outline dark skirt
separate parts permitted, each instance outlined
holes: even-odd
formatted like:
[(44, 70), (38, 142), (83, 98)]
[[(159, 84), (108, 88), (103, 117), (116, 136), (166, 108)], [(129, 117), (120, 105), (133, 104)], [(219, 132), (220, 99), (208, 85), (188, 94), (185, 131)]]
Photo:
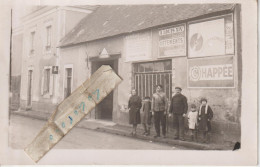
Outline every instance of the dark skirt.
[(145, 124), (151, 125), (152, 121), (152, 113), (150, 112), (144, 111), (146, 112), (142, 112), (142, 116), (141, 121), (144, 125)]
[(140, 110), (138, 109), (139, 110), (133, 109), (135, 110), (131, 109), (130, 108), (129, 115), (129, 124), (135, 124), (133, 125), (138, 124), (142, 123), (141, 122), (140, 115)]

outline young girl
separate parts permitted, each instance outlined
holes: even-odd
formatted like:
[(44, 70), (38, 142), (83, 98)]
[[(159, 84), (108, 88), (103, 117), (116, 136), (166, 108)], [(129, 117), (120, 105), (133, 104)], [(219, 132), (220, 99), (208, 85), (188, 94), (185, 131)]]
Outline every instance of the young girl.
[(207, 103), (207, 99), (206, 98), (202, 98), (201, 101), (201, 105), (199, 111), (198, 117), (199, 123), (199, 131), (203, 133), (203, 143), (208, 142), (209, 142), (209, 141), (208, 137), (209, 138), (208, 134), (211, 130), (211, 125), (210, 121), (212, 120), (213, 116), (213, 112), (211, 108)]
[(194, 140), (194, 135), (195, 137), (195, 141), (197, 141), (197, 127), (198, 121), (197, 123), (198, 115), (198, 111), (196, 110), (196, 106), (195, 104), (191, 104), (191, 110), (188, 114), (188, 124), (190, 131), (191, 129), (192, 136), (191, 134), (192, 140), (193, 142)]
[(152, 116), (151, 109), (151, 104), (150, 97), (145, 97), (144, 99), (143, 108), (142, 118), (142, 122), (144, 129), (144, 133), (142, 134), (147, 136), (150, 135), (151, 121)]

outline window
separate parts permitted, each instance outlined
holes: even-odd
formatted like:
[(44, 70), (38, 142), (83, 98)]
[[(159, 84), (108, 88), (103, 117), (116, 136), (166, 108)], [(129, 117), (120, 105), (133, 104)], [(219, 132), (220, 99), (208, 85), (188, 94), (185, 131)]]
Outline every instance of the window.
[(44, 72), (44, 92), (42, 93), (47, 94), (48, 94), (50, 90), (50, 69), (45, 69)]
[(30, 38), (30, 54), (34, 54), (34, 47), (35, 35), (35, 31), (33, 31), (32, 33), (31, 31)]
[(66, 76), (64, 93), (65, 93), (65, 99), (67, 97), (71, 94), (72, 82), (72, 68), (66, 68)]
[(50, 51), (51, 47), (51, 33), (52, 27), (51, 26), (47, 26), (46, 29), (46, 34), (47, 32), (46, 36), (47, 34), (46, 43), (46, 49), (45, 47), (46, 51)]
[(172, 94), (172, 88), (171, 90), (172, 80), (172, 64), (170, 60), (166, 60), (168, 61), (160, 61), (144, 63), (140, 63), (134, 64), (134, 85), (138, 95), (142, 98), (146, 97), (147, 96), (152, 97), (152, 94), (155, 93), (155, 87), (157, 84), (161, 84), (163, 86), (163, 90), (166, 94), (167, 98), (170, 99)]
[(53, 75), (51, 73), (51, 67), (49, 66), (45, 67), (44, 68), (42, 77), (41, 94), (45, 97), (50, 97), (51, 94), (52, 96), (53, 88)]

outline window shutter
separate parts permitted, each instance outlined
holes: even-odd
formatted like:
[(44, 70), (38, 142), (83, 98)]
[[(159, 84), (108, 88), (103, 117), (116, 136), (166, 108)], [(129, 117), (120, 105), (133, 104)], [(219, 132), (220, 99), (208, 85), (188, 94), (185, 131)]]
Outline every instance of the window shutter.
[(53, 83), (54, 85), (53, 80), (53, 75), (51, 75), (50, 77), (50, 81), (49, 85), (50, 83), (49, 88), (50, 88), (49, 95), (52, 95), (53, 93)]
[(44, 83), (44, 76), (42, 76), (41, 81), (41, 95), (43, 95)]

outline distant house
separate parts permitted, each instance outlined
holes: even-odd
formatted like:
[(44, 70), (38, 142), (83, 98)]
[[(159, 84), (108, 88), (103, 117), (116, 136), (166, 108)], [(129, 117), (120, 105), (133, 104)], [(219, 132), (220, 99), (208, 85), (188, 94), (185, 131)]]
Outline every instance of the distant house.
[(59, 92), (60, 82), (60, 73), (61, 69), (59, 69), (60, 64), (60, 50), (58, 47), (61, 39), (78, 24), (80, 20), (92, 12), (96, 7), (83, 6), (79, 7), (70, 7), (42, 6), (23, 18), (23, 42), (22, 57), (21, 80), (20, 103), (21, 110), (31, 110), (51, 113), (57, 105), (63, 98)]
[[(63, 38), (61, 45), (59, 66), (60, 72), (60, 78), (56, 81), (60, 86), (58, 87), (60, 94), (66, 97), (102, 65), (109, 65), (123, 78), (123, 82), (94, 109), (88, 117), (94, 119), (109, 120), (119, 124), (128, 125), (128, 101), (131, 89), (135, 89), (140, 97), (151, 96), (155, 91), (155, 84), (162, 84), (168, 99), (172, 97), (175, 86), (181, 86), (189, 104), (194, 103), (198, 105), (200, 97), (207, 97), (214, 111), (213, 132), (217, 137), (213, 138), (219, 142), (231, 141), (235, 138), (240, 138), (241, 92), (241, 66), (240, 5), (236, 4), (169, 4), (165, 5), (128, 5), (100, 6), (95, 11), (85, 18)], [(172, 127), (171, 120), (168, 127)]]
[(21, 66), (23, 47), (23, 30), (21, 26), (18, 26), (12, 30), (12, 41), (10, 65), (11, 65), (10, 76), (10, 106), (9, 106), (11, 110), (16, 110), (19, 108), (20, 102), (20, 96), (21, 76)]

